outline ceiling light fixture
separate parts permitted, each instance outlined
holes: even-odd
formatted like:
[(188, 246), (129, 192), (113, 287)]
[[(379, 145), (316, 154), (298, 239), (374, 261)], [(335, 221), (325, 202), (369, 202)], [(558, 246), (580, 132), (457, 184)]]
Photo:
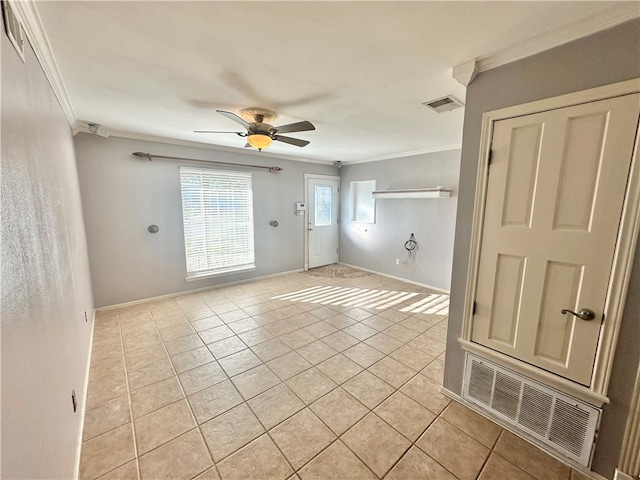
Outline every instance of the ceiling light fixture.
[(250, 145), (260, 151), (265, 148), (269, 147), (272, 143), (272, 139), (268, 133), (264, 133), (256, 132), (257, 133), (252, 133), (247, 136), (247, 140)]

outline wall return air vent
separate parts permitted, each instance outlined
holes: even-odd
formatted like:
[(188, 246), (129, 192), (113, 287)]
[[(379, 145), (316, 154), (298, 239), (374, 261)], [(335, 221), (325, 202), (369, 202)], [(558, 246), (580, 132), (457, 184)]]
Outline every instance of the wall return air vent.
[(464, 104), (451, 95), (447, 95), (447, 96), (439, 98), (423, 103), (423, 105), (433, 110), (438, 113), (447, 112), (464, 106)]
[(554, 390), (538, 382), (497, 365), (473, 354), (467, 353), (462, 397), (489, 413), (550, 447), (561, 455), (569, 458), (589, 468), (601, 413), (600, 409)]

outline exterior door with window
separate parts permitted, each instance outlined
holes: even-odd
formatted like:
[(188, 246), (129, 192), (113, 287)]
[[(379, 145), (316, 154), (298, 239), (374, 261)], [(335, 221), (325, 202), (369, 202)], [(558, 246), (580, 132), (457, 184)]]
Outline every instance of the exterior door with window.
[(309, 255), (308, 263), (309, 269), (338, 262), (339, 228), (338, 224), (339, 200), (339, 179), (316, 177), (309, 177), (307, 188), (309, 198), (308, 205), (308, 249)]
[[(481, 250), (471, 338), (475, 342), (584, 385), (590, 384), (604, 310), (638, 121), (640, 98), (634, 94), (497, 121), (493, 131)], [(584, 308), (593, 312), (593, 319), (574, 315), (566, 310), (579, 313)]]

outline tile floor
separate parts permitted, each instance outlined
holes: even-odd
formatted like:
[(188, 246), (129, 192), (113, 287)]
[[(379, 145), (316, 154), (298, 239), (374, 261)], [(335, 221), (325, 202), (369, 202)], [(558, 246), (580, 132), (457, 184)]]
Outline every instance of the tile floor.
[(440, 394), (447, 325), (446, 298), (415, 286), (373, 275), (344, 279), (297, 273), (98, 313), (96, 319), (80, 470), (82, 479), (238, 479), (429, 479), (570, 480), (584, 477), (482, 417)]

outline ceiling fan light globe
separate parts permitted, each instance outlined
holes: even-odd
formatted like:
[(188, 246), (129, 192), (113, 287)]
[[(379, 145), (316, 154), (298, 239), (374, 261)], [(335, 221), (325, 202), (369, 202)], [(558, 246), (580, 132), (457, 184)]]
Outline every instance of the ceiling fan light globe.
[(261, 150), (270, 146), (272, 142), (271, 136), (265, 134), (259, 133), (255, 133), (247, 135), (247, 140), (250, 145), (259, 150)]

